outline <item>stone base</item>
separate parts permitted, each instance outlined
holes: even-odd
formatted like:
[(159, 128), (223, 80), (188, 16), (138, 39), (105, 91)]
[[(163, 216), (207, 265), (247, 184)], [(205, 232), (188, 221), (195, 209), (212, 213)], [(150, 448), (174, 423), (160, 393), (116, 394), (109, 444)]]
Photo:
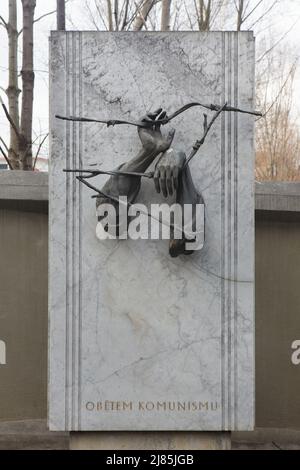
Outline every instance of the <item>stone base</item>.
[(231, 432), (173, 432), (70, 432), (70, 449), (73, 450), (180, 450), (231, 450)]
[(251, 432), (232, 432), (232, 449), (235, 450), (300, 450), (300, 429), (269, 428), (257, 428)]
[(25, 420), (13, 421), (0, 421), (0, 451), (3, 450), (69, 450), (69, 432), (50, 432), (47, 428), (47, 424), (46, 419), (23, 419)]

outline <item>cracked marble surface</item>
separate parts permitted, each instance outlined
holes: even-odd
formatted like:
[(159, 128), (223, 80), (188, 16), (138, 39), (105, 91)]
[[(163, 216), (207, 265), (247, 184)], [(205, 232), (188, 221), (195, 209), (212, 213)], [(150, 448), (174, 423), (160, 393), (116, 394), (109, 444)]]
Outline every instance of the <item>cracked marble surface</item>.
[[(253, 109), (254, 57), (254, 40), (251, 33), (138, 33), (54, 32), (51, 37), (50, 82), (51, 163), (50, 168), (50, 234), (49, 425), (51, 430), (252, 430), (254, 402), (253, 340), (254, 220), (253, 185), (253, 117), (228, 113), (218, 120), (201, 150), (192, 163), (193, 178), (206, 203), (206, 240), (203, 250), (188, 257), (169, 258), (168, 241), (130, 240), (100, 242), (96, 237), (95, 201), (90, 190), (80, 185), (72, 175), (63, 173), (62, 169), (97, 164), (109, 170), (135, 155), (140, 145), (135, 128), (126, 126), (107, 127), (103, 125), (63, 122), (55, 119), (54, 114), (112, 118), (136, 119), (161, 105), (170, 113), (191, 101), (220, 104), (224, 102), (248, 109)], [(202, 131), (202, 113), (200, 108), (192, 108), (171, 122), (176, 129), (173, 146), (188, 152)], [(164, 202), (154, 191), (153, 181), (143, 181), (138, 203)], [(120, 409), (123, 402), (131, 403), (131, 409)], [(100, 186), (107, 177), (101, 176), (97, 181)]]

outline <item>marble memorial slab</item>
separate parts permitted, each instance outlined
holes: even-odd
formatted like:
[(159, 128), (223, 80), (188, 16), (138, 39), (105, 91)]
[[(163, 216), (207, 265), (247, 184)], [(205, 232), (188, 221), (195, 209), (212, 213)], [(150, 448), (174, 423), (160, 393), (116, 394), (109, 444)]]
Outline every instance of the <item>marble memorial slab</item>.
[[(199, 153), (191, 163), (193, 178), (205, 201), (205, 241), (203, 249), (189, 256), (169, 257), (167, 240), (99, 240), (96, 236), (96, 210), (92, 192), (77, 181), (73, 174), (64, 173), (63, 168), (82, 168), (94, 164), (110, 170), (135, 154), (140, 145), (136, 128), (127, 126), (107, 127), (101, 124), (60, 121), (54, 115), (136, 119), (161, 106), (170, 113), (192, 101), (232, 105), (247, 109), (254, 109), (254, 41), (252, 33), (190, 32), (157, 33), (53, 32), (50, 41), (50, 114), (51, 136), (50, 192), (49, 391), (49, 427), (54, 430), (252, 430), (254, 423), (254, 206), (253, 198), (254, 170), (253, 116), (228, 112), (219, 117)], [(194, 107), (171, 121), (176, 130), (173, 146), (187, 152), (202, 133), (203, 109)], [(164, 202), (153, 190), (153, 180), (143, 180), (138, 203)], [(99, 176), (99, 187), (105, 182), (107, 176)]]

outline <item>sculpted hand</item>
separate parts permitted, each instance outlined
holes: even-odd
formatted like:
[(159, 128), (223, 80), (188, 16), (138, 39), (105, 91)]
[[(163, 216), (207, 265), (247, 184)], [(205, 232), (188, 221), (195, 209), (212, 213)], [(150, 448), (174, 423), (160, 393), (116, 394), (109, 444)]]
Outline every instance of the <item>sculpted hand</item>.
[[(157, 111), (142, 118), (142, 122), (148, 125), (142, 128), (138, 127), (138, 132), (143, 148), (139, 151), (137, 155), (127, 162), (120, 165), (117, 170), (132, 172), (143, 173), (160, 153), (164, 152), (171, 146), (175, 131), (173, 128), (166, 136), (163, 136), (160, 129), (161, 125), (155, 121), (166, 118), (166, 113), (159, 109)], [(101, 190), (107, 195), (112, 196), (118, 200), (120, 196), (127, 196), (128, 203), (133, 203), (139, 192), (141, 184), (141, 177), (137, 176), (119, 175), (111, 175)], [(108, 203), (113, 204), (118, 212), (118, 204), (107, 197), (99, 196), (96, 200), (96, 207)]]
[[(197, 204), (204, 204), (203, 198), (196, 188), (193, 181), (189, 166), (189, 164), (182, 169), (178, 182), (178, 187), (176, 195), (176, 203), (180, 205), (182, 210), (182, 222), (183, 232), (181, 238), (174, 238), (174, 231), (171, 235), (169, 250), (171, 257), (176, 257), (182, 254), (188, 255), (192, 253), (193, 249), (185, 247), (187, 242), (197, 242), (196, 234), (191, 240), (191, 231), (195, 234), (197, 229), (196, 208)], [(192, 206), (192, 219), (188, 222), (186, 219), (184, 212), (187, 206)], [(185, 232), (187, 227), (188, 233)]]
[(162, 155), (157, 163), (155, 168), (154, 179), (155, 188), (158, 193), (162, 192), (163, 196), (166, 197), (169, 195), (172, 196), (174, 192), (178, 189), (179, 185), (179, 176), (182, 169), (186, 160), (186, 155), (182, 152), (177, 152), (170, 148)]
[(147, 123), (147, 128), (138, 128), (138, 133), (142, 144), (145, 151), (153, 152), (157, 154), (164, 152), (169, 148), (172, 142), (175, 133), (175, 129), (171, 129), (168, 134), (164, 136), (161, 131), (161, 124), (155, 121), (160, 120), (166, 118), (166, 112), (160, 108), (153, 113), (149, 113), (140, 120), (144, 123)]

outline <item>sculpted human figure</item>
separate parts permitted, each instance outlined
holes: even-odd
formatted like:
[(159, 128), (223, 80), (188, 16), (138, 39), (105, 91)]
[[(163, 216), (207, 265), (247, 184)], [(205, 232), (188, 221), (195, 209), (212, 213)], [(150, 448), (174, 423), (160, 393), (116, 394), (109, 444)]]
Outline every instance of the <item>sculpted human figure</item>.
[[(175, 129), (171, 129), (169, 133), (165, 136), (161, 133), (161, 125), (154, 122), (167, 114), (161, 108), (153, 113), (149, 113), (140, 120), (144, 123), (148, 123), (148, 127), (138, 127), (138, 133), (142, 147), (136, 156), (129, 161), (122, 164), (116, 169), (117, 171), (144, 173), (149, 166), (160, 153), (164, 152), (170, 147), (175, 133)], [(128, 202), (132, 203), (135, 199), (140, 189), (141, 181), (141, 176), (134, 176), (130, 175), (126, 176), (117, 174), (110, 177), (102, 188), (103, 193), (116, 197), (123, 196), (127, 196)], [(111, 202), (111, 200), (108, 201), (107, 198), (99, 196), (96, 202), (97, 207), (104, 202)]]
[[(161, 132), (161, 124), (156, 122), (165, 118), (166, 112), (160, 108), (153, 113), (148, 114), (140, 121), (147, 123), (147, 127), (138, 127), (138, 134), (142, 144), (142, 147), (138, 154), (131, 160), (120, 165), (115, 171), (119, 171), (133, 173), (144, 173), (157, 156), (158, 158), (153, 178), (156, 191), (166, 197), (171, 196), (176, 192), (176, 203), (180, 205), (182, 210), (182, 217), (181, 226), (184, 227), (184, 208), (185, 204), (189, 204), (194, 207), (202, 201), (201, 195), (196, 190), (191, 175), (189, 167), (186, 163), (187, 159), (185, 153), (176, 151), (170, 147), (172, 143), (175, 131), (173, 128), (165, 137)], [(101, 188), (101, 192), (109, 197), (98, 195), (96, 202), (97, 209), (100, 205), (109, 203), (114, 205), (117, 213), (116, 228), (117, 236), (121, 235), (122, 229), (119, 225), (118, 214), (119, 206), (118, 201), (120, 196), (126, 196), (129, 204), (134, 202), (139, 192), (141, 184), (141, 176), (126, 175), (114, 174), (106, 181), (105, 185)], [(171, 227), (171, 236), (169, 248), (169, 252), (172, 257), (176, 257), (181, 254), (191, 254), (193, 250), (186, 250), (186, 242), (193, 241), (188, 237), (183, 228), (180, 239), (174, 239), (174, 227)], [(196, 228), (195, 211), (193, 211), (192, 220), (188, 225), (194, 232)], [(106, 217), (103, 215), (98, 217), (99, 223)]]
[[(146, 123), (147, 127), (138, 127), (138, 133), (142, 147), (136, 156), (131, 160), (120, 165), (116, 170), (124, 172), (144, 173), (157, 156), (167, 150), (171, 145), (175, 132), (173, 128), (164, 136), (161, 131), (161, 124), (155, 121), (163, 119), (167, 113), (160, 108), (153, 113), (148, 114), (141, 119), (141, 122)], [(97, 209), (101, 204), (113, 204), (118, 215), (119, 204), (116, 202), (120, 196), (126, 196), (129, 204), (134, 202), (139, 192), (141, 184), (141, 176), (123, 175), (115, 174), (110, 177), (101, 189), (104, 194), (111, 196), (117, 200), (115, 201), (104, 196), (99, 195), (96, 200), (96, 205)]]
[[(104, 221), (106, 204), (114, 205), (117, 216), (114, 220), (115, 236), (120, 237), (122, 229), (120, 225), (119, 208), (120, 196), (126, 196), (128, 205), (125, 210), (135, 201), (140, 189), (142, 176), (154, 179), (155, 190), (165, 197), (172, 196), (176, 191), (176, 202), (181, 208), (180, 237), (175, 222), (171, 228), (171, 233), (169, 249), (170, 256), (176, 257), (181, 254), (191, 254), (195, 248), (194, 241), (198, 242), (197, 237), (197, 209), (200, 208), (202, 219), (204, 215), (204, 202), (201, 195), (195, 188), (190, 170), (189, 164), (204, 143), (207, 136), (216, 120), (222, 112), (236, 112), (254, 115), (262, 116), (261, 112), (245, 110), (230, 106), (226, 102), (222, 105), (200, 103), (194, 101), (183, 106), (169, 116), (160, 108), (153, 113), (149, 113), (139, 121), (131, 121), (116, 119), (105, 120), (86, 117), (66, 116), (55, 115), (58, 119), (82, 122), (96, 122), (112, 126), (121, 124), (132, 125), (138, 127), (138, 134), (143, 147), (134, 158), (122, 164), (114, 170), (68, 169), (63, 170), (69, 172), (80, 173), (76, 177), (80, 182), (96, 192), (96, 205), (98, 209), (98, 220), (102, 228), (107, 232), (108, 220)], [(161, 133), (161, 126), (167, 124), (182, 113), (195, 106), (199, 106), (216, 112), (208, 122), (208, 116), (204, 113), (203, 130), (203, 136), (195, 142), (188, 157), (182, 152), (177, 151), (171, 147), (175, 131), (173, 128), (166, 136)], [(109, 178), (101, 190), (89, 183), (90, 179), (101, 174), (110, 174)], [(146, 173), (146, 170), (156, 157), (159, 157), (155, 167), (155, 171)]]

